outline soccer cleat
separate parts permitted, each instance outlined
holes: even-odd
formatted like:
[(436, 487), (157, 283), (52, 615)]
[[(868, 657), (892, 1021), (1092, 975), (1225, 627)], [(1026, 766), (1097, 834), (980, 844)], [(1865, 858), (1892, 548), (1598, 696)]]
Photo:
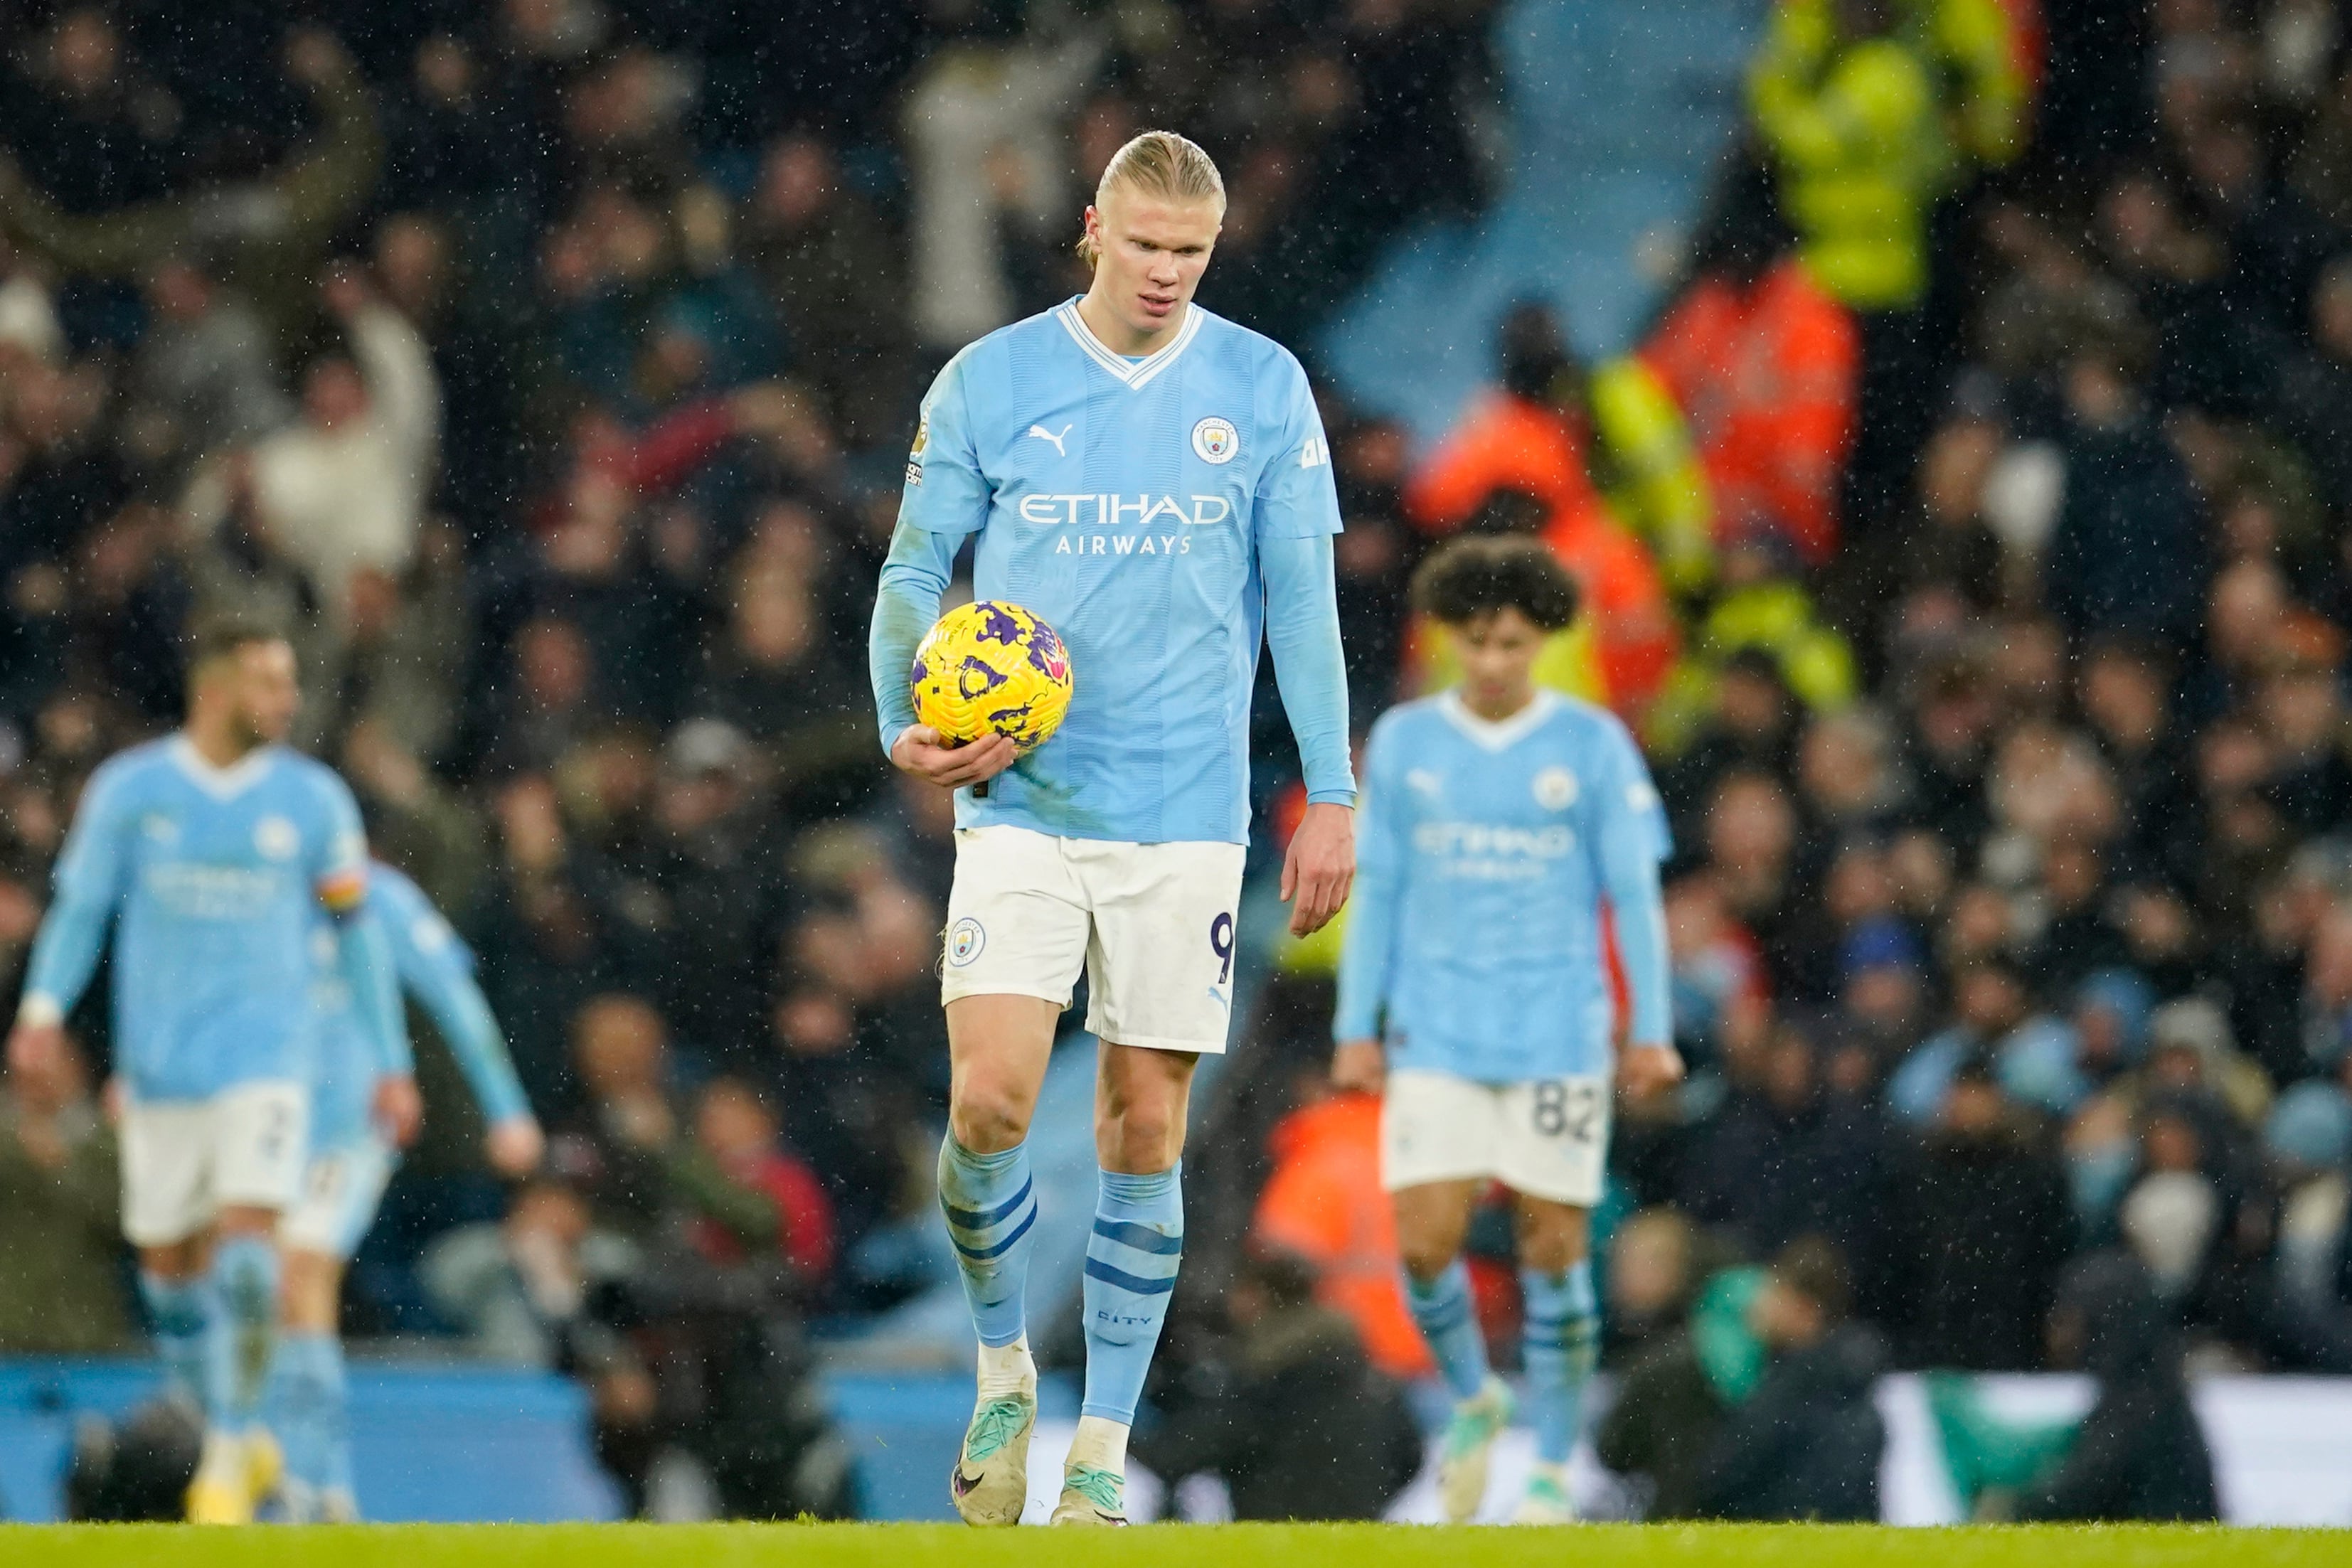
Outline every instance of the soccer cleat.
[(360, 1522), (362, 1517), (355, 1495), (348, 1489), (333, 1486), (319, 1492), (316, 1521), (326, 1524), (349, 1524)]
[(981, 1401), (969, 1425), (960, 1457), (950, 1474), (950, 1491), (955, 1509), (966, 1523), (978, 1526), (1017, 1525), (1027, 1497), (1027, 1450), (1036, 1415), (1034, 1393), (1024, 1392)]
[(256, 1445), (240, 1437), (218, 1432), (207, 1433), (199, 1467), (184, 1495), (186, 1519), (192, 1524), (245, 1525), (254, 1522), (257, 1500), (256, 1479), (265, 1476), (274, 1485), (275, 1444), (270, 1444), (268, 1453), (256, 1453)]
[(1537, 1465), (1511, 1522), (1519, 1525), (1561, 1525), (1576, 1523), (1580, 1519), (1566, 1484), (1564, 1467)]
[(1458, 1403), (1442, 1440), (1438, 1469), (1439, 1489), (1443, 1509), (1448, 1523), (1465, 1523), (1475, 1518), (1486, 1496), (1492, 1446), (1509, 1423), (1514, 1411), (1514, 1400), (1508, 1387), (1492, 1376), (1476, 1396)]
[(1055, 1525), (1100, 1526), (1118, 1527), (1129, 1524), (1124, 1511), (1124, 1476), (1116, 1471), (1081, 1463), (1066, 1469), (1062, 1493), (1049, 1521)]
[(242, 1441), (244, 1476), (248, 1501), (248, 1511), (257, 1511), (263, 1503), (277, 1494), (285, 1478), (283, 1449), (272, 1435), (265, 1428), (256, 1427), (247, 1433)]

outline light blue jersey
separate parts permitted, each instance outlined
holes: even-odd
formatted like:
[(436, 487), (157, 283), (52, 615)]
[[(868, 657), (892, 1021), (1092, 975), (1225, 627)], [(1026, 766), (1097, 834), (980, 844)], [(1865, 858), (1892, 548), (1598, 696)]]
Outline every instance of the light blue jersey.
[[(343, 921), (355, 954), (382, 944), (382, 934), (364, 906), (368, 864), (359, 810), (346, 785), (327, 767), (284, 747), (261, 747), (228, 768), (212, 767), (182, 735), (121, 752), (92, 775), (55, 873), (55, 898), (34, 949), (25, 993), (29, 1009), (69, 1012), (88, 984), (111, 925), (117, 926), (113, 970), (115, 1070), (142, 1101), (204, 1100), (243, 1082), (304, 1078), (314, 1031), (310, 936), (322, 908)], [(357, 979), (367, 1016), (380, 1024), (388, 1015), (389, 990)], [(378, 1041), (389, 1067), (405, 1071), (405, 1042)]]
[(1368, 747), (1357, 878), (1351, 897), (1333, 1034), (1340, 1040), (1384, 1037), (1391, 1067), (1440, 1071), (1494, 1084), (1609, 1071), (1615, 1009), (1605, 967), (1603, 910), (1612, 916), (1632, 999), (1631, 1039), (1644, 1044), (1669, 1040), (1669, 980), (1658, 868), (1670, 851), (1670, 836), (1645, 765), (1625, 727), (1604, 709), (1543, 691), (1517, 716), (1497, 724), (1479, 719), (1451, 692), (1396, 706), (1375, 725)]
[(1262, 635), (1270, 645), (1313, 800), (1352, 802), (1344, 662), (1340, 655), (1329, 540), (1341, 528), (1329, 453), (1304, 371), (1274, 341), (1192, 305), (1172, 340), (1139, 361), (1114, 354), (1087, 329), (1074, 300), (971, 343), (943, 370), (925, 399), (875, 615), (870, 666), (886, 749), (915, 718), (908, 684), (913, 649), (933, 621), (958, 547), (976, 533), (975, 593), (1025, 606), (1056, 628), (1071, 654), (1075, 697), (1060, 733), (985, 789), (958, 792), (959, 826), (1009, 823), (1059, 836), (1147, 842), (1247, 840), (1248, 711)]
[[(475, 978), (475, 956), (414, 882), (381, 862), (369, 867), (367, 900), (383, 932), (399, 988), (425, 1008), (448, 1045), (487, 1120), (493, 1124), (530, 1114), (530, 1111), (494, 1017)], [(360, 1142), (370, 1136), (373, 1092), (380, 1069), (378, 1048), (352, 1002), (352, 988), (339, 948), (339, 930), (330, 922), (320, 921), (314, 938), (320, 962), (315, 991), (320, 1026), (312, 1062), (310, 1134), (313, 1150), (327, 1150)]]

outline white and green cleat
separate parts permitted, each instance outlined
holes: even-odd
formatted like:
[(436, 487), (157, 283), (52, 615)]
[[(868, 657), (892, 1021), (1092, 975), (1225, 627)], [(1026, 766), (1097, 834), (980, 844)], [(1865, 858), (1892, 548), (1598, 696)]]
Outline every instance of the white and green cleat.
[(1449, 1523), (1468, 1523), (1478, 1513), (1486, 1491), (1493, 1445), (1510, 1422), (1516, 1404), (1507, 1385), (1492, 1376), (1477, 1395), (1458, 1403), (1442, 1439), (1438, 1467), (1439, 1491), (1444, 1512)]
[(1579, 1516), (1566, 1483), (1565, 1466), (1539, 1464), (1533, 1470), (1512, 1522), (1517, 1525), (1565, 1525), (1579, 1522)]
[(1027, 1499), (1027, 1454), (1038, 1408), (1033, 1390), (981, 1400), (969, 1425), (959, 1458), (950, 1474), (951, 1497), (958, 1514), (969, 1524), (979, 1526), (1017, 1525)]
[(1124, 1511), (1124, 1476), (1118, 1472), (1089, 1464), (1078, 1463), (1066, 1469), (1062, 1493), (1049, 1521), (1054, 1525), (1101, 1526), (1123, 1526), (1129, 1523)]

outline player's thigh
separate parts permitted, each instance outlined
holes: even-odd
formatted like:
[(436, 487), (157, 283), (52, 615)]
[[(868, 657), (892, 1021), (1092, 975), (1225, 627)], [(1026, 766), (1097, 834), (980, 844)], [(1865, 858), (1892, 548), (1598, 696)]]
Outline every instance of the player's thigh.
[(354, 1255), (371, 1226), (397, 1164), (397, 1153), (381, 1137), (368, 1135), (312, 1151), (303, 1169), (299, 1195), (283, 1215), (278, 1234), (289, 1251), (315, 1254), (341, 1263)]
[(1218, 1055), (1227, 1049), (1236, 956), (1236, 917), (1246, 848), (1234, 843), (1199, 841), (1153, 844), (1098, 843), (1074, 848), (1093, 916), (1094, 935), (1087, 956), (1090, 998), (1087, 1025), (1099, 1038), (1131, 1048)]
[(1486, 1178), (1458, 1178), (1422, 1183), (1393, 1190), (1391, 1198), (1400, 1257), (1409, 1272), (1421, 1281), (1434, 1279), (1462, 1255), (1478, 1196), (1486, 1184)]
[(215, 1097), (211, 1164), (212, 1197), (218, 1209), (243, 1208), (284, 1214), (299, 1197), (308, 1154), (308, 1092), (299, 1082), (273, 1080), (240, 1084)]
[(1096, 1124), (1098, 1162), (1107, 1170), (1141, 1174), (1166, 1170), (1181, 1156), (1187, 1128), (1190, 1088), (1200, 1059), (1196, 1052), (1122, 1045), (1106, 1040), (1099, 1047), (1096, 1103)]
[(957, 853), (940, 966), (942, 1001), (950, 1004), (971, 997), (1021, 996), (1047, 1001), (1057, 1011), (1067, 1007), (1085, 962), (1091, 925), (1083, 890), (1066, 861), (1064, 840), (1022, 828), (1000, 824), (957, 831)]
[(150, 1267), (170, 1277), (194, 1270), (194, 1249), (182, 1247), (209, 1228), (215, 1207), (209, 1180), (215, 1113), (213, 1102), (131, 1102), (124, 1106), (119, 1131), (122, 1230), (126, 1239), (148, 1256)]
[(281, 1257), (280, 1323), (287, 1330), (302, 1333), (333, 1334), (340, 1322), (340, 1293), (346, 1259), (289, 1242)]
[(1013, 1146), (1025, 1136), (1050, 1060), (1061, 1007), (1034, 997), (1015, 994), (983, 994), (958, 998), (945, 1004), (950, 1058), (950, 1123), (956, 1140), (975, 1153), (995, 1153)]
[(1598, 1203), (1603, 1186), (1612, 1109), (1612, 1088), (1605, 1074), (1562, 1076), (1513, 1083), (1500, 1090), (1501, 1118), (1496, 1132), (1496, 1176), (1517, 1194), (1555, 1205), (1588, 1210)]

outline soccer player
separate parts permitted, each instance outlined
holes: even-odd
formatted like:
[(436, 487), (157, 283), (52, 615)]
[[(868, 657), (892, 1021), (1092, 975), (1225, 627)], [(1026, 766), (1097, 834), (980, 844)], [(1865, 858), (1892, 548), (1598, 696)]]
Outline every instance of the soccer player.
[[(1261, 639), (1270, 644), (1310, 799), (1282, 874), (1295, 932), (1320, 928), (1342, 904), (1352, 876), (1353, 787), (1330, 538), (1340, 527), (1328, 446), (1303, 370), (1283, 348), (1192, 303), (1224, 213), (1222, 179), (1204, 152), (1177, 134), (1152, 131), (1121, 147), (1102, 174), (1079, 246), (1094, 271), (1087, 294), (970, 344), (941, 371), (924, 401), (871, 629), (871, 670), (884, 746), (901, 769), (957, 790), (957, 855), (941, 976), (952, 1060), (950, 1126), (939, 1162), (940, 1191), (980, 1339), (978, 1404), (950, 1482), (955, 1506), (973, 1524), (1017, 1523), (1024, 1498), (1036, 1376), (1024, 1333), (1023, 1287), (1035, 1208), (1024, 1142), (1061, 1014), (1083, 968), (1100, 1050), (1096, 1111), (1099, 1190), (1083, 1281), (1087, 1388), (1054, 1521), (1124, 1524), (1125, 1445), (1183, 1249), (1180, 1166), (1190, 1084), (1199, 1055), (1226, 1049), (1248, 811), (1248, 711)], [(956, 747), (915, 719), (908, 674), (961, 545), (975, 537), (975, 590), (1043, 615), (1067, 644), (1076, 689), (1062, 729), (1025, 758), (1000, 736)]]
[(1366, 755), (1362, 861), (1339, 976), (1333, 1077), (1345, 1086), (1384, 1091), (1381, 1182), (1391, 1193), (1410, 1306), (1458, 1404), (1440, 1451), (1440, 1489), (1448, 1519), (1468, 1521), (1484, 1500), (1491, 1444), (1514, 1414), (1510, 1391), (1489, 1373), (1461, 1253), (1475, 1201), (1493, 1179), (1515, 1192), (1525, 1321), (1524, 1360), (1539, 1460), (1517, 1515), (1528, 1523), (1573, 1520), (1565, 1471), (1595, 1353), (1598, 1312), (1588, 1258), (1588, 1213), (1601, 1195), (1612, 1106), (1610, 1065), (1616, 1023), (1603, 930), (1612, 929), (1631, 998), (1628, 1040), (1615, 1075), (1631, 1094), (1650, 1094), (1679, 1079), (1683, 1066), (1671, 1043), (1668, 959), (1659, 873), (1670, 843), (1657, 796), (1633, 738), (1607, 710), (1537, 688), (1531, 671), (1548, 638), (1575, 619), (1577, 586), (1549, 551), (1532, 539), (1470, 538), (1451, 545), (1423, 565), (1414, 585), (1418, 606), (1454, 637), (1464, 674), (1455, 688), (1393, 708), (1373, 728)]
[(169, 1377), (201, 1404), (208, 1430), (187, 1505), (194, 1522), (244, 1522), (278, 1478), (278, 1450), (258, 1423), (278, 1312), (278, 1222), (297, 1195), (306, 1147), (306, 1073), (314, 1025), (310, 937), (317, 909), (339, 922), (355, 1004), (375, 1048), (372, 1111), (396, 1144), (413, 1135), (420, 1110), (381, 929), (366, 904), (368, 862), (359, 812), (348, 788), (327, 767), (282, 747), (299, 702), (292, 650), (281, 637), (244, 625), (217, 625), (198, 639), (184, 729), (112, 758), (90, 778), (55, 874), (55, 896), (37, 940), (8, 1051), (10, 1069), (31, 1096), (47, 1092), (57, 1066), (63, 1022), (83, 992), (113, 925), (113, 1073), (121, 1090), (124, 1233), (139, 1252), (140, 1285)]
[[(309, 1155), (300, 1197), (286, 1216), (279, 1234), (284, 1258), (283, 1312), (275, 1377), (276, 1430), (285, 1450), (284, 1504), (290, 1521), (347, 1522), (359, 1518), (351, 1462), (344, 1363), (339, 1336), (340, 1292), (345, 1268), (367, 1232), (400, 1155), (371, 1113), (370, 1101), (379, 1049), (353, 1004), (341, 934), (322, 924), (317, 940), (324, 967), (314, 992), (320, 1018), (309, 1082), (310, 1100)], [(451, 1050), (488, 1124), (487, 1152), (493, 1170), (518, 1180), (537, 1167), (544, 1145), (493, 1014), (474, 977), (475, 957), (418, 887), (395, 869), (377, 862), (369, 868), (367, 904), (383, 929), (399, 987), (425, 1008)]]

